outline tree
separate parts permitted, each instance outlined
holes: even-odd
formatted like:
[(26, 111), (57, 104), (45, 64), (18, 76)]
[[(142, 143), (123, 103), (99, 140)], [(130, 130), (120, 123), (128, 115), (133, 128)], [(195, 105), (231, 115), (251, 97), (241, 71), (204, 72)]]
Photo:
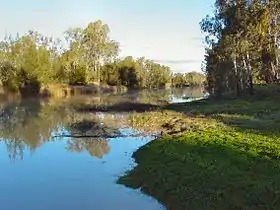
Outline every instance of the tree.
[(92, 22), (88, 24), (87, 28), (84, 29), (83, 34), (82, 46), (83, 46), (87, 67), (89, 71), (90, 75), (90, 79), (93, 79), (99, 82), (100, 80), (100, 69), (102, 64), (114, 57), (118, 54), (119, 49), (118, 43), (110, 39), (108, 35), (110, 31), (108, 25), (102, 23), (99, 19), (98, 21)]
[(194, 72), (182, 73), (176, 73), (173, 75), (172, 76), (172, 83), (174, 87), (194, 86), (203, 86), (205, 81), (205, 76), (201, 73), (193, 71)]
[[(35, 94), (33, 91), (39, 93), (42, 87), (54, 83), (64, 83), (72, 85), (80, 84), (85, 85), (91, 82), (100, 82), (111, 85), (123, 85), (132, 88), (158, 88), (164, 86), (171, 81), (171, 72), (169, 67), (161, 65), (143, 57), (136, 59), (130, 56), (122, 59), (118, 58), (119, 50), (119, 43), (109, 37), (110, 28), (99, 20), (94, 22), (89, 23), (86, 28), (72, 27), (64, 32), (64, 40), (56, 39), (52, 37), (46, 37), (35, 31), (29, 31), (23, 35), (7, 36), (4, 40), (0, 42), (0, 79), (5, 90), (19, 92), (24, 95)], [(62, 45), (65, 40), (66, 46)]]
[(215, 11), (213, 16), (207, 16), (201, 23), (201, 29), (206, 35), (205, 40), (209, 47), (206, 51), (207, 56), (205, 57), (207, 81), (210, 89), (212, 89), (213, 94), (219, 95), (222, 89), (226, 91), (234, 91), (237, 96), (246, 89), (253, 93), (253, 81), (269, 83), (279, 82), (279, 75), (278, 48), (279, 38), (278, 34), (279, 28), (280, 2), (276, 0), (267, 1), (249, 0), (216, 0), (215, 5)]

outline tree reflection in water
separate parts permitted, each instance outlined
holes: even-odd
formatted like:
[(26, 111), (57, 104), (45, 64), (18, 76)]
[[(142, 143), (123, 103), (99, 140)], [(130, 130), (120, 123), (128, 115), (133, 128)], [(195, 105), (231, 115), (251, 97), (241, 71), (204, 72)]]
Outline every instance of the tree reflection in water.
[[(110, 150), (106, 136), (116, 136), (120, 135), (119, 128), (107, 125), (106, 125), (98, 121), (98, 115), (96, 115), (96, 119), (94, 120), (85, 120), (73, 123), (67, 126), (68, 129), (71, 134), (71, 135), (75, 136), (79, 135), (79, 136), (83, 135), (84, 137), (80, 138), (70, 137), (70, 138), (67, 142), (67, 149), (72, 152), (83, 152), (85, 149), (92, 156), (99, 157), (97, 158), (102, 158), (104, 154), (108, 154)], [(87, 136), (97, 136), (97, 138), (85, 137)]]
[(61, 124), (63, 124), (67, 117), (64, 109), (56, 110), (59, 107), (54, 107), (50, 105), (47, 101), (41, 101), (37, 99), (28, 99), (30, 100), (14, 101), (6, 104), (2, 106), (0, 118), (0, 134), (2, 141), (6, 141), (5, 142), (10, 159), (14, 160), (18, 159), (22, 159), (25, 150), (33, 151), (40, 146), (46, 142), (51, 140), (51, 136), (52, 132), (57, 132)]
[(147, 91), (133, 92), (128, 94), (104, 95), (97, 97), (80, 97), (63, 100), (64, 99), (51, 99), (47, 100), (31, 99), (0, 103), (0, 141), (3, 141), (7, 149), (9, 158), (13, 160), (22, 159), (26, 151), (33, 152), (39, 147), (50, 141), (58, 141), (65, 140), (65, 138), (53, 138), (64, 128), (72, 135), (90, 135), (97, 138), (87, 138), (89, 137), (77, 138), (71, 137), (66, 139), (66, 150), (73, 152), (80, 152), (87, 151), (90, 155), (102, 158), (104, 154), (108, 154), (110, 150), (107, 137), (119, 136), (119, 127), (126, 124), (126, 120), (121, 111), (117, 110), (100, 115), (100, 113), (92, 111), (78, 112), (76, 108), (83, 107), (102, 106), (106, 107), (120, 104), (124, 104), (127, 102), (137, 104), (149, 104), (157, 106), (158, 103), (161, 104), (169, 99), (170, 94), (179, 97), (183, 95), (194, 96), (202, 94), (203, 90), (199, 89), (197, 92), (193, 92), (188, 89), (186, 90), (160, 91)]
[(24, 151), (26, 148), (26, 144), (22, 141), (17, 140), (13, 139), (10, 140), (5, 140), (4, 139), (7, 150), (8, 155), (11, 160), (14, 161), (18, 159), (23, 159), (23, 155)]
[(79, 139), (75, 138), (70, 138), (67, 142), (67, 150), (73, 152), (83, 152), (86, 150), (91, 156), (95, 156), (96, 157), (101, 158), (105, 155), (109, 153), (110, 149), (109, 145), (107, 140), (103, 138), (94, 138), (96, 139), (88, 138)]
[[(4, 142), (10, 159), (14, 161), (19, 159), (23, 159), (25, 152), (34, 152), (39, 147), (49, 141), (58, 141), (63, 138), (53, 138), (53, 136), (58, 134), (61, 128), (66, 128), (71, 135), (75, 135), (79, 134), (86, 135), (95, 135), (100, 138), (68, 138), (66, 148), (68, 151), (77, 152), (87, 151), (90, 155), (102, 158), (104, 154), (108, 154), (110, 150), (108, 143), (105, 137), (109, 135), (118, 135), (119, 133), (116, 125), (115, 127), (102, 124), (115, 119), (111, 117), (100, 118), (100, 117), (97, 113), (93, 114), (85, 113), (76, 113), (72, 107), (67, 103), (51, 103), (48, 101), (42, 101), (34, 99), (30, 100), (16, 101), (2, 105), (0, 116), (0, 140)], [(110, 123), (113, 125), (118, 123)]]

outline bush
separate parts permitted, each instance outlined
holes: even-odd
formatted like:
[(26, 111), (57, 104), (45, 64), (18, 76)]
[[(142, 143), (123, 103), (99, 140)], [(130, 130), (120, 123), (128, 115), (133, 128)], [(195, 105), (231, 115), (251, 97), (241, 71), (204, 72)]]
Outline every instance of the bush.
[(11, 63), (5, 62), (0, 64), (0, 79), (3, 86), (4, 91), (7, 92), (17, 92), (18, 90), (18, 85), (17, 72), (16, 68), (13, 67)]
[(80, 66), (73, 68), (74, 69), (70, 72), (69, 77), (69, 84), (72, 85), (83, 85), (87, 84), (87, 75), (85, 67)]
[(38, 80), (36, 76), (30, 75), (23, 69), (22, 68), (19, 72), (18, 77), (18, 88), (22, 96), (26, 97), (29, 96), (37, 96), (40, 92), (41, 84)]

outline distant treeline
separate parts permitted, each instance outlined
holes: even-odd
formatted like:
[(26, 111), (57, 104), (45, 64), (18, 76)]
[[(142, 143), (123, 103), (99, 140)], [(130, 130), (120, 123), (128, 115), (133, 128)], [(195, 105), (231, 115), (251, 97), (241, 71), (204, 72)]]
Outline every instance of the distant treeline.
[(112, 62), (108, 62), (104, 64), (101, 68), (101, 72), (100, 81), (103, 83), (111, 85), (123, 85), (132, 88), (157, 88), (164, 87), (171, 82), (171, 72), (169, 67), (161, 65), (150, 60), (148, 60), (143, 57), (134, 60), (131, 56), (129, 56), (123, 59), (117, 59)]
[(200, 86), (204, 85), (206, 79), (204, 75), (202, 73), (196, 72), (189, 72), (187, 73), (175, 73), (172, 77), (172, 86), (174, 87), (178, 87), (195, 86)]
[(280, 33), (280, 0), (274, 0), (266, 1), (256, 0), (252, 1), (246, 0), (234, 0), (228, 1), (220, 0), (216, 0), (213, 14), (206, 17), (201, 23), (201, 29), (207, 35), (205, 40), (208, 45), (206, 49), (205, 64), (204, 70), (207, 78), (207, 84), (208, 90), (212, 95), (219, 96), (226, 92), (232, 92), (239, 96), (241, 92), (247, 91), (253, 94), (253, 84), (258, 83), (263, 83), (267, 84), (280, 82), (279, 53)]
[(171, 83), (172, 74), (169, 67), (154, 62), (143, 57), (135, 59), (130, 56), (125, 58), (120, 58), (119, 55), (120, 50), (119, 43), (109, 37), (109, 26), (99, 21), (88, 23), (87, 28), (71, 28), (64, 32), (64, 39), (56, 39), (52, 37), (46, 37), (35, 31), (28, 31), (25, 35), (7, 36), (0, 43), (0, 80), (5, 90), (9, 91), (34, 94), (38, 93), (41, 87), (50, 84), (59, 83), (57, 84), (84, 85), (91, 83), (115, 85), (121, 85), (134, 88), (156, 88), (163, 87)]

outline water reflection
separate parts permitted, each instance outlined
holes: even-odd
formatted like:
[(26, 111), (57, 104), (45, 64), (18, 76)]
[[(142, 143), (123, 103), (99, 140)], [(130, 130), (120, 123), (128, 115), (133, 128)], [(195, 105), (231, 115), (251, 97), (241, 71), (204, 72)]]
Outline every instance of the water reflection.
[(92, 139), (88, 138), (84, 139), (75, 139), (71, 138), (71, 139), (67, 141), (67, 144), (66, 148), (68, 151), (75, 152), (82, 152), (86, 151), (92, 156), (93, 156), (97, 157), (101, 159), (104, 155), (108, 154), (110, 150), (110, 148), (106, 139), (99, 138), (97, 139)]
[(0, 119), (0, 136), (5, 139), (10, 140), (19, 140), (23, 141), (27, 144), (32, 148), (36, 148), (42, 144), (45, 141), (49, 140), (51, 136), (51, 132), (55, 132), (67, 117), (66, 112), (62, 109), (59, 111), (56, 110), (57, 107), (51, 105), (46, 103), (46, 102), (33, 99), (33, 100), (20, 101), (8, 103), (2, 107)]
[(26, 148), (26, 144), (22, 141), (17, 140), (13, 139), (9, 140), (4, 140), (7, 149), (7, 153), (10, 159), (14, 161), (18, 159), (23, 159), (23, 152)]
[[(144, 111), (148, 109), (148, 106), (152, 108), (167, 101), (171, 98), (194, 97), (199, 97), (203, 95), (203, 88), (195, 89), (186, 88), (181, 89), (150, 91), (132, 91), (127, 94), (104, 95), (99, 97), (84, 97), (84, 96), (72, 98), (68, 100), (43, 100), (33, 99), (18, 101), (12, 101), (1, 105), (0, 122), (0, 137), (5, 144), (7, 149), (9, 158), (13, 160), (22, 159), (26, 151), (33, 152), (39, 147), (50, 141), (57, 141), (60, 139), (52, 137), (58, 135), (61, 129), (67, 130), (69, 136), (78, 135), (84, 135), (84, 138), (68, 137), (66, 149), (72, 152), (81, 152), (86, 151), (94, 157), (102, 158), (104, 154), (108, 154), (110, 150), (108, 143), (107, 137), (119, 135), (119, 128), (123, 123), (125, 116), (121, 112), (125, 110), (129, 112), (137, 106), (142, 107)], [(77, 112), (77, 107), (87, 108), (87, 106), (113, 107), (114, 113), (96, 112), (93, 110), (88, 111), (86, 108), (84, 112)], [(128, 105), (133, 102), (131, 107)], [(146, 108), (143, 104), (147, 104)]]
[[(113, 126), (105, 125), (102, 121), (85, 120), (73, 123), (67, 126), (71, 137), (67, 140), (67, 144), (66, 149), (72, 152), (81, 152), (86, 151), (92, 156), (100, 158), (104, 155), (109, 153), (110, 149), (106, 137), (115, 135), (117, 137), (120, 133), (118, 128)], [(100, 118), (100, 115), (96, 115), (98, 120), (104, 120), (104, 116)]]
[[(161, 90), (155, 91), (132, 91), (127, 94), (104, 95), (99, 97), (77, 97), (66, 100), (41, 100), (35, 99), (12, 101), (1, 105), (0, 120), (0, 137), (5, 144), (7, 149), (9, 158), (12, 160), (22, 159), (26, 151), (33, 152), (39, 147), (50, 141), (57, 141), (60, 139), (52, 137), (58, 135), (62, 128), (67, 132), (69, 136), (78, 135), (84, 135), (83, 138), (75, 138), (71, 137), (67, 138), (67, 143), (66, 150), (73, 152), (81, 152), (86, 151), (94, 157), (102, 158), (104, 154), (108, 154), (110, 150), (108, 143), (107, 137), (120, 135), (119, 129), (123, 124), (125, 117), (121, 112), (125, 110), (129, 112), (131, 107), (134, 109), (137, 105), (142, 107), (143, 111), (147, 110), (148, 106), (153, 108), (162, 103), (170, 100), (170, 98), (199, 97), (203, 96), (203, 88), (194, 89), (186, 88), (184, 89)], [(84, 112), (77, 112), (77, 106), (84, 108), (88, 106), (113, 107), (114, 113), (96, 112), (93, 110), (88, 111), (86, 108)], [(130, 108), (128, 104), (134, 102)], [(147, 107), (142, 105), (147, 103)]]
[(46, 102), (33, 99), (34, 100), (15, 101), (8, 103), (3, 106), (1, 110), (0, 123), (0, 135), (1, 139), (5, 142), (10, 159), (14, 160), (23, 158), (24, 152), (26, 150), (33, 151), (40, 146), (51, 139), (51, 134), (59, 129), (59, 126), (63, 124), (63, 120), (67, 117), (66, 113), (61, 111), (54, 114), (55, 108), (47, 104)]
[[(1, 189), (0, 194), (1, 209), (15, 210), (20, 209), (66, 209), (70, 210), (79, 209), (102, 209), (106, 210), (113, 209), (164, 209), (161, 205), (154, 200), (135, 191), (116, 184), (117, 178), (131, 168), (132, 160), (131, 156), (133, 151), (152, 140), (151, 136), (139, 135), (131, 128), (125, 126), (126, 117), (130, 109), (126, 108), (127, 112), (118, 111), (117, 107), (125, 108), (125, 105), (133, 103), (132, 105), (147, 104), (155, 107), (166, 104), (173, 94), (180, 98), (184, 95), (192, 96), (198, 93), (193, 93), (188, 89), (178, 91), (174, 90), (144, 91), (132, 91), (127, 94), (105, 95), (94, 97), (79, 96), (63, 100), (59, 99), (39, 100), (34, 99), (9, 101), (0, 103), (0, 163), (1, 167), (0, 180)], [(113, 112), (86, 111), (81, 113), (77, 108), (94, 106), (105, 107), (115, 107)]]
[(205, 91), (204, 87), (197, 87), (195, 88), (189, 87), (187, 88), (180, 88), (172, 89), (170, 96), (169, 102), (174, 103), (190, 102), (191, 101), (202, 99), (208, 96), (206, 91)]
[[(31, 152), (35, 150), (47, 142), (61, 140), (58, 138), (52, 138), (55, 136), (61, 136), (61, 130), (63, 130), (71, 136), (78, 135), (94, 135), (102, 137), (111, 134), (116, 134), (119, 129), (106, 126), (101, 122), (99, 117), (95, 114), (88, 116), (79, 115), (73, 111), (73, 109), (65, 104), (56, 105), (36, 100), (30, 100), (26, 101), (14, 102), (5, 105), (2, 110), (0, 125), (0, 134), (2, 141), (4, 141), (7, 148), (9, 158), (12, 160), (23, 159), (25, 152), (29, 150)], [(100, 158), (109, 152), (107, 140), (103, 138), (89, 138), (85, 137), (76, 138), (68, 138), (66, 148), (70, 151), (81, 152), (85, 150), (92, 155)], [(78, 121), (85, 118), (88, 118), (87, 121)]]

